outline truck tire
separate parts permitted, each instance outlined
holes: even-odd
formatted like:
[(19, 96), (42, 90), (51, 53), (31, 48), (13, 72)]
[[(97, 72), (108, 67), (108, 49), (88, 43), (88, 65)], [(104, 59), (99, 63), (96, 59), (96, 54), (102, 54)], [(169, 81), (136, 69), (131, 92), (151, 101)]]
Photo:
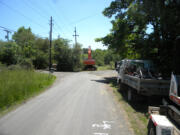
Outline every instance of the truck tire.
[(127, 95), (127, 101), (130, 102), (139, 102), (141, 97), (134, 89), (130, 88), (128, 88)]
[(122, 91), (122, 85), (121, 80), (119, 80), (118, 87), (119, 89), (117, 90)]
[(119, 90), (118, 88), (119, 92), (122, 92), (124, 89), (124, 85), (121, 81), (120, 79), (118, 85)]
[(156, 128), (153, 123), (151, 119), (148, 124), (148, 135), (156, 135)]
[(127, 100), (131, 102), (132, 100), (132, 94), (133, 94), (131, 89), (128, 89), (127, 94)]

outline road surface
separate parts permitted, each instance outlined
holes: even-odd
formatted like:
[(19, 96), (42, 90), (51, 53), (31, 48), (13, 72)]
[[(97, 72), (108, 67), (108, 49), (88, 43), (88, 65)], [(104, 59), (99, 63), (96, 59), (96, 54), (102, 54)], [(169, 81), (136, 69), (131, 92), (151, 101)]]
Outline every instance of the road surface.
[(107, 89), (107, 84), (105, 84), (103, 80), (103, 76), (110, 76), (116, 73), (113, 71), (97, 71), (93, 72), (66, 73), (58, 72), (54, 73), (58, 78), (54, 85), (46, 91), (40, 95), (30, 100), (15, 110), (9, 113), (0, 119), (0, 135), (132, 135), (123, 112), (118, 108), (116, 103), (112, 96)]

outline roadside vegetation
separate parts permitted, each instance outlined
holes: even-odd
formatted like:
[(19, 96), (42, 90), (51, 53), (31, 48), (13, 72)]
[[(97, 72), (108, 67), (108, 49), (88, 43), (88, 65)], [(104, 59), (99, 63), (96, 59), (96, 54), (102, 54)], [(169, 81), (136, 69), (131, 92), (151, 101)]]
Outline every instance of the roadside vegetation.
[(112, 69), (110, 65), (107, 65), (103, 66), (97, 66), (97, 70), (99, 71), (104, 70), (111, 70)]
[(114, 63), (113, 61), (110, 65), (98, 66), (97, 67), (98, 72), (100, 70), (114, 70)]
[[(7, 42), (5, 41), (0, 41), (0, 62), (8, 66), (11, 65), (18, 65), (29, 68), (42, 69), (47, 69), (49, 65), (49, 39), (47, 38), (45, 39), (37, 36), (33, 33), (32, 32), (30, 28), (28, 28), (20, 27), (12, 36), (12, 40)], [(52, 51), (52, 63), (54, 66), (55, 64), (58, 71), (76, 71), (81, 69), (82, 67), (82, 53), (81, 44), (77, 44), (72, 47), (70, 47), (70, 42), (68, 39), (58, 38), (53, 40)]]
[[(42, 38), (38, 36), (33, 33), (32, 32), (31, 28), (20, 27), (12, 36), (12, 40), (8, 41), (1, 41), (0, 39), (0, 62), (8, 66), (15, 65), (19, 65), (22, 67), (33, 69), (48, 69), (49, 63), (49, 39), (47, 38)], [(55, 67), (57, 71), (80, 71), (84, 69), (83, 62), (83, 60), (88, 58), (88, 48), (82, 48), (82, 46), (80, 43), (74, 44), (72, 44), (70, 40), (62, 38), (56, 38), (58, 39), (53, 39), (52, 44), (52, 61), (53, 67)], [(92, 50), (92, 58), (96, 60), (96, 64), (97, 66), (101, 66), (112, 65), (113, 61), (119, 60), (119, 55), (115, 54), (111, 49), (106, 50), (96, 49), (97, 50)]]
[(123, 95), (123, 93), (120, 93), (116, 87), (113, 91), (117, 97), (119, 102), (120, 102), (123, 107), (125, 111), (128, 116), (128, 119), (136, 135), (146, 135), (147, 133), (147, 129), (148, 119), (149, 119), (147, 110), (148, 106), (148, 105), (145, 100), (142, 105), (142, 103), (133, 102), (135, 103), (129, 103), (125, 98)]
[(56, 77), (50, 74), (48, 74), (32, 71), (34, 70), (27, 70), (23, 69), (19, 70), (18, 69), (14, 70), (9, 70), (5, 68), (3, 70), (1, 67), (0, 76), (0, 113), (14, 105), (21, 103), (25, 101), (31, 97), (43, 91), (49, 86), (53, 83)]

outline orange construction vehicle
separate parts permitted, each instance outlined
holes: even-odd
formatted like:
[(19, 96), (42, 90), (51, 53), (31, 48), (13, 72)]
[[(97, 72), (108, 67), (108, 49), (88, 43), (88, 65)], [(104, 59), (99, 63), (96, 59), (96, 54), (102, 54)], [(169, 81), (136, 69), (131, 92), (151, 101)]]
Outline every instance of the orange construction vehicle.
[(91, 52), (91, 48), (89, 45), (88, 54), (88, 59), (84, 60), (84, 62), (83, 62), (85, 67), (83, 68), (86, 70), (96, 70), (95, 63), (95, 61), (96, 60), (92, 59)]

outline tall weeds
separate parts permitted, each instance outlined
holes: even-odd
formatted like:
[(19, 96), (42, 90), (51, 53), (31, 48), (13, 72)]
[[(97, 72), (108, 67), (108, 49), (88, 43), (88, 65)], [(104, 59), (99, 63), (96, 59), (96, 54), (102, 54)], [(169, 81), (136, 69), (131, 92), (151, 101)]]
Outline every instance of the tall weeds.
[(52, 84), (55, 79), (55, 76), (41, 73), (29, 70), (2, 70), (4, 71), (0, 71), (0, 110), (6, 109), (8, 107), (16, 103), (23, 101), (32, 96), (40, 92), (45, 89), (45, 88), (51, 84)]

